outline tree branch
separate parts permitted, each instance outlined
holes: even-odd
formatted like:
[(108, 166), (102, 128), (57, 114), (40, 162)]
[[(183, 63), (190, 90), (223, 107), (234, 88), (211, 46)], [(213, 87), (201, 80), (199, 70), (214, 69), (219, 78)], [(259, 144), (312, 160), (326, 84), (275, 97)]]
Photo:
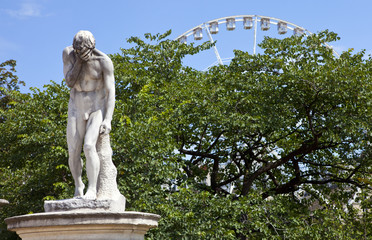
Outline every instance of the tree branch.
[(301, 147), (293, 151), (286, 156), (281, 158), (279, 161), (272, 162), (265, 165), (260, 168), (253, 173), (249, 175), (250, 174), (246, 174), (243, 181), (242, 196), (247, 195), (252, 185), (254, 180), (263, 173), (264, 173), (281, 165), (287, 162), (292, 159), (296, 156), (301, 155), (305, 155), (311, 152), (316, 149), (317, 149), (317, 143), (316, 141), (309, 144), (303, 143)]
[(206, 151), (206, 152), (210, 152), (214, 146), (218, 143), (218, 141), (223, 134), (223, 133), (227, 131), (224, 130), (220, 132), (214, 141), (209, 147)]

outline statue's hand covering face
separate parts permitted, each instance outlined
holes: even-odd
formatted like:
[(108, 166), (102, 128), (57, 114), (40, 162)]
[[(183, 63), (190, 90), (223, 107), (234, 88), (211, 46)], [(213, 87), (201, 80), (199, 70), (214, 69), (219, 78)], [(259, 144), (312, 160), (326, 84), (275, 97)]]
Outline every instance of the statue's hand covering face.
[(80, 47), (74, 48), (75, 53), (80, 59), (84, 61), (88, 61), (89, 59), (92, 55), (92, 53), (93, 49), (91, 48), (85, 47), (87, 46), (84, 46)]
[(73, 42), (73, 46), (75, 54), (82, 60), (87, 62), (92, 55), (93, 50), (95, 47), (95, 40), (92, 34), (88, 31), (79, 31), (75, 36)]

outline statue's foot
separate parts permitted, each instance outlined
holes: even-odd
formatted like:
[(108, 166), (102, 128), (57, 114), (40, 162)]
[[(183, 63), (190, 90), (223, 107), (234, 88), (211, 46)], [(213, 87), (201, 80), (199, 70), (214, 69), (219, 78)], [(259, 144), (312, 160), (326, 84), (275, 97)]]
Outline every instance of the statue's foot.
[(75, 188), (75, 191), (74, 198), (82, 198), (84, 196), (83, 191), (85, 187), (84, 184), (82, 186), (78, 187)]
[(83, 199), (87, 199), (94, 200), (98, 197), (95, 195), (97, 195), (96, 191), (92, 190), (88, 188), (87, 192), (86, 193), (83, 197)]

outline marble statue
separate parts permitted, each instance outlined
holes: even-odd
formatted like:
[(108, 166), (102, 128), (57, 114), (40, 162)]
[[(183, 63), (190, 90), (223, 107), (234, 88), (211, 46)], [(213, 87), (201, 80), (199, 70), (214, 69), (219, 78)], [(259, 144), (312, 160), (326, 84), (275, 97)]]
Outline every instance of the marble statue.
[[(75, 36), (73, 40), (73, 45), (66, 47), (63, 51), (63, 70), (67, 86), (71, 88), (68, 110), (67, 138), (69, 157), (69, 165), (75, 184), (75, 191), (74, 198), (92, 199), (96, 199), (99, 188), (99, 177), (102, 166), (100, 154), (97, 150), (97, 143), (101, 138), (106, 136), (106, 140), (102, 140), (109, 143), (108, 135), (111, 129), (111, 122), (113, 114), (115, 102), (115, 84), (113, 63), (107, 55), (95, 48), (95, 40), (92, 34), (88, 31), (79, 31)], [(88, 180), (88, 187), (84, 195), (84, 184), (82, 180), (82, 176), (83, 162), (81, 158), (82, 148), (86, 159), (86, 169)], [(111, 148), (109, 147), (108, 154), (111, 162)], [(114, 180), (116, 189), (116, 169), (115, 167)], [(107, 178), (103, 175), (102, 179)]]
[[(79, 31), (74, 38), (72, 46), (66, 47), (63, 51), (63, 67), (66, 83), (71, 89), (68, 110), (67, 138), (69, 154), (69, 164), (75, 183), (75, 191), (74, 198), (57, 200), (44, 200), (45, 213), (35, 213), (12, 217), (5, 219), (8, 230), (16, 232), (24, 240), (48, 239), (58, 240), (75, 239), (98, 240), (116, 240), (120, 239), (127, 240), (143, 240), (146, 233), (150, 228), (157, 227), (160, 216), (154, 214), (139, 212), (125, 211), (126, 198), (119, 192), (116, 180), (117, 170), (112, 161), (112, 152), (109, 135), (115, 102), (115, 89), (113, 65), (109, 57), (95, 48), (95, 39), (89, 31)], [(80, 157), (83, 149), (86, 160), (86, 170), (88, 177), (88, 187), (84, 195), (85, 187), (82, 180), (83, 163)], [(0, 199), (0, 205), (5, 202)]]

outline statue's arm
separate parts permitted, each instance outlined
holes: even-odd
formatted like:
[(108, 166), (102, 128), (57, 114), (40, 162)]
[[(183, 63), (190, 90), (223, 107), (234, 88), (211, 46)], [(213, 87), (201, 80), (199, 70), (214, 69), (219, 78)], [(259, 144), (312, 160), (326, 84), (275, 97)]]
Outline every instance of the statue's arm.
[(111, 130), (111, 122), (113, 115), (115, 104), (115, 88), (114, 69), (113, 64), (110, 58), (107, 57), (106, 56), (102, 62), (104, 86), (106, 94), (106, 110), (104, 118), (104, 123), (108, 126), (104, 127), (106, 128), (104, 132), (107, 133)]
[(82, 63), (80, 59), (78, 57), (74, 58), (73, 55), (73, 49), (70, 45), (70, 47), (66, 47), (63, 51), (63, 70), (67, 86), (71, 88), (74, 87), (75, 84), (78, 79), (81, 69)]

